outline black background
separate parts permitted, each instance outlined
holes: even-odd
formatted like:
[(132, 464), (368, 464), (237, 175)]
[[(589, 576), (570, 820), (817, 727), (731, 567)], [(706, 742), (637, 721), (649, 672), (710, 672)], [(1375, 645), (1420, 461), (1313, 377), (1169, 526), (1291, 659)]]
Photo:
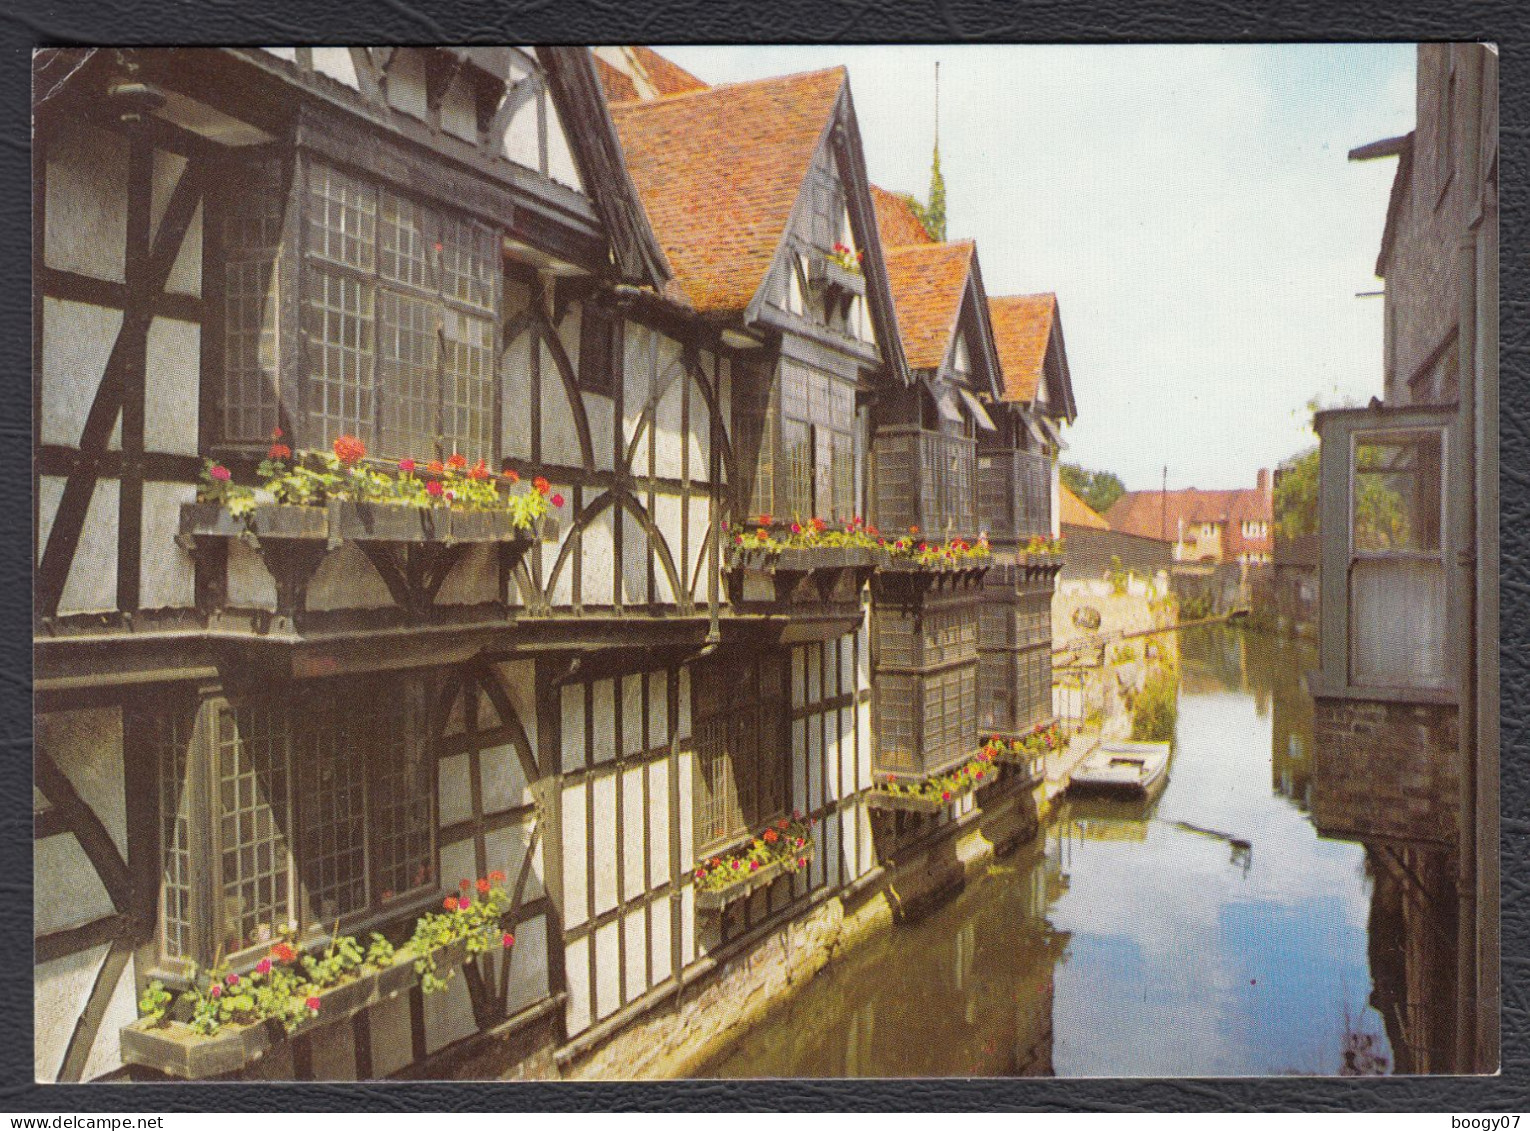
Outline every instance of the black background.
[[(1527, 1059), (1525, 858), (1527, 822), (1523, 700), (1530, 639), (1527, 633), (1525, 534), (1530, 468), (1524, 246), (1527, 98), (1525, 53), (1530, 25), (1523, 2), (1397, 4), (1305, 1), (1262, 5), (1148, 5), (1138, 0), (985, 4), (977, 0), (758, 0), (499, 0), (495, 2), (363, 0), (248, 3), (122, 0), (11, 1), (0, 14), (0, 253), (6, 266), (0, 284), (0, 696), (0, 897), (9, 913), (0, 916), (0, 1111), (305, 1111), (866, 1110), (1022, 1110), (1509, 1111), (1526, 1108)], [(823, 1081), (685, 1082), (654, 1084), (411, 1084), (37, 1085), (33, 1083), (30, 780), (31, 703), (30, 358), (30, 54), (47, 45), (247, 44), (896, 42), (1335, 41), (1491, 40), (1500, 46), (1502, 227), (1501, 470), (1503, 707), (1503, 1070), (1497, 1078), (1186, 1080)]]

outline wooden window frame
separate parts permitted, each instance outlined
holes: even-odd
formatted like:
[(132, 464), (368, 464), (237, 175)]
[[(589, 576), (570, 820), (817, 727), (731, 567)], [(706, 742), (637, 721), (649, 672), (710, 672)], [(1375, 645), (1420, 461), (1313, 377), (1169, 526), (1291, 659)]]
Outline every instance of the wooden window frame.
[[(693, 679), (693, 714), (696, 743), (693, 812), (697, 856), (723, 852), (746, 839), (767, 822), (783, 816), (791, 805), (791, 767), (789, 691), (790, 675), (785, 654), (767, 650), (745, 662), (715, 662), (711, 671), (698, 671)], [(775, 669), (775, 690), (767, 689), (767, 670)], [(718, 785), (732, 785), (732, 795), (718, 796)], [(704, 686), (703, 681), (717, 681), (715, 689)]]

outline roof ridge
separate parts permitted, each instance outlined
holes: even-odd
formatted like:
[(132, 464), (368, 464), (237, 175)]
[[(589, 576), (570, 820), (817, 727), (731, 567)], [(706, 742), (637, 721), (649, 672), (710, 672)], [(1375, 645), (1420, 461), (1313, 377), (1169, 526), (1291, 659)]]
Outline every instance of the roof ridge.
[(700, 98), (776, 83), (807, 79), (837, 73), (848, 80), (848, 70), (843, 64), (832, 67), (775, 76), (770, 76), (731, 83), (710, 85), (696, 89), (651, 97), (619, 100), (609, 104), (614, 108), (628, 109), (666, 106), (682, 100)]

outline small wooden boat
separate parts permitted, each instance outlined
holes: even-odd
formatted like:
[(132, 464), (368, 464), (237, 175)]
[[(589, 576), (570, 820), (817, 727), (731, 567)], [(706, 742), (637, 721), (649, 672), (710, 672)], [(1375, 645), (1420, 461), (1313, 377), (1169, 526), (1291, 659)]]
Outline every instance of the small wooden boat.
[(1105, 742), (1072, 773), (1069, 789), (1079, 792), (1107, 793), (1125, 796), (1149, 796), (1166, 784), (1171, 745), (1166, 742)]

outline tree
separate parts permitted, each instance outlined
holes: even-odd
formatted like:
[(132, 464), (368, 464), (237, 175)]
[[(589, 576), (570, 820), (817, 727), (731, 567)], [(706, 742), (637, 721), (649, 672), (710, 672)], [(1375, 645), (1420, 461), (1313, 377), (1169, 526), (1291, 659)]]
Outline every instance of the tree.
[(1125, 492), (1124, 484), (1114, 473), (1107, 471), (1096, 471), (1069, 464), (1061, 464), (1059, 470), (1061, 482), (1095, 511), (1103, 515)]
[(1273, 491), (1273, 516), (1277, 535), (1287, 542), (1301, 536), (1319, 533), (1318, 500), (1319, 474), (1319, 448), (1313, 448), (1290, 461), (1277, 475)]

